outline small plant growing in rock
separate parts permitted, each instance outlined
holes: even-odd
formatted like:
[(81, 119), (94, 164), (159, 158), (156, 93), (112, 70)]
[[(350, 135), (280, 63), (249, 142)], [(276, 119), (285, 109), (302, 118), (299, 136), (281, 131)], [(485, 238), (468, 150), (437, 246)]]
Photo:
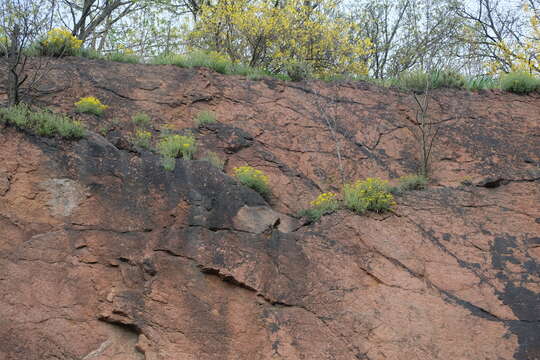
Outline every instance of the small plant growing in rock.
[(195, 119), (195, 123), (198, 127), (217, 122), (215, 113), (210, 111), (202, 111), (197, 114), (197, 115)]
[(141, 129), (137, 129), (133, 138), (133, 142), (135, 145), (145, 149), (149, 149), (151, 145), (151, 143), (152, 133)]
[(310, 202), (310, 208), (300, 212), (300, 215), (308, 218), (312, 222), (318, 221), (323, 215), (329, 214), (339, 209), (340, 204), (336, 193), (331, 192), (327, 192), (321, 194), (314, 200)]
[(100, 117), (108, 107), (107, 105), (103, 105), (100, 100), (94, 97), (83, 97), (79, 101), (75, 103), (76, 111), (80, 113), (88, 113), (96, 115)]
[(367, 211), (382, 212), (387, 211), (395, 204), (393, 196), (388, 190), (388, 183), (387, 181), (375, 178), (369, 178), (363, 181), (359, 180), (351, 184), (345, 184), (343, 190), (343, 196), (345, 207), (359, 214), (361, 214)]
[(82, 41), (72, 35), (71, 31), (65, 28), (56, 28), (49, 31), (44, 39), (39, 42), (38, 49), (41, 55), (56, 57), (69, 56), (76, 55), (82, 45)]
[(195, 138), (191, 135), (180, 135), (177, 134), (173, 135), (167, 135), (162, 138), (158, 144), (158, 150), (161, 155), (167, 157), (172, 158), (176, 158), (181, 157), (186, 160), (190, 160), (195, 152), (196, 150), (196, 142)]
[(258, 170), (250, 166), (241, 166), (233, 169), (234, 175), (242, 184), (253, 189), (265, 197), (269, 195), (270, 191), (269, 186), (269, 181), (267, 176), (260, 170)]
[(150, 116), (145, 113), (137, 113), (132, 117), (132, 121), (135, 125), (139, 126), (144, 127), (148, 126), (150, 124), (151, 120)]
[(208, 151), (205, 156), (201, 160), (209, 162), (212, 165), (222, 171), (223, 171), (225, 163), (225, 161), (221, 158), (214, 152)]
[(0, 123), (5, 123), (41, 136), (51, 137), (57, 135), (63, 138), (72, 139), (78, 139), (84, 137), (85, 133), (84, 127), (79, 121), (75, 121), (64, 115), (58, 114), (45, 110), (32, 110), (24, 104), (20, 104), (7, 108), (0, 108)]
[(403, 176), (398, 179), (398, 186), (388, 188), (390, 193), (397, 195), (407, 191), (418, 190), (422, 190), (426, 189), (428, 183), (428, 179), (424, 176), (411, 174), (413, 175), (407, 175)]

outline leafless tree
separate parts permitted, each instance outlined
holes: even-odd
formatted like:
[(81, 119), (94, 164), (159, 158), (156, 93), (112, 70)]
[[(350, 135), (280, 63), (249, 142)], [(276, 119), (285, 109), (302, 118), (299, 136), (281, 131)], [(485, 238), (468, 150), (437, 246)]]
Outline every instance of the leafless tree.
[[(29, 65), (29, 57), (27, 54), (28, 46), (36, 40), (46, 25), (49, 18), (49, 12), (46, 6), (38, 6), (34, 1), (28, 0), (4, 0), (0, 5), (0, 30), (6, 37), (5, 43), (6, 50), (0, 63), (0, 68), (7, 78), (8, 106), (16, 105), (20, 101), (21, 95), (30, 92), (43, 77), (45, 65), (43, 59), (36, 61)], [(32, 71), (28, 71), (30, 67)]]

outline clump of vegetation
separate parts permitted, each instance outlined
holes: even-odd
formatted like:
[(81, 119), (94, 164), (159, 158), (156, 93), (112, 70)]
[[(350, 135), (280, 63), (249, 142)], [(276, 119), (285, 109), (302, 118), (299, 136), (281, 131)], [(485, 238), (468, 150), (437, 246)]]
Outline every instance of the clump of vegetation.
[(197, 115), (194, 121), (195, 123), (198, 127), (213, 123), (217, 121), (215, 113), (211, 111), (202, 111), (197, 114)]
[(51, 137), (57, 135), (63, 138), (70, 139), (78, 139), (84, 137), (85, 133), (84, 128), (80, 122), (75, 121), (64, 115), (58, 114), (45, 110), (40, 110), (34, 111), (24, 104), (20, 104), (7, 108), (0, 108), (0, 123), (5, 123), (41, 136)]
[(206, 154), (201, 160), (209, 162), (212, 165), (222, 171), (223, 171), (225, 163), (225, 161), (214, 152), (208, 151), (207, 150)]
[(411, 90), (418, 93), (423, 93), (426, 89), (449, 88), (463, 88), (465, 85), (465, 80), (462, 75), (454, 71), (448, 70), (441, 70), (439, 71), (425, 72), (421, 71), (405, 72), (396, 78), (390, 81), (391, 84), (405, 90)]
[(407, 191), (418, 190), (422, 190), (426, 189), (428, 183), (428, 179), (422, 175), (417, 175), (411, 174), (413, 175), (407, 175), (403, 176), (398, 179), (398, 186), (393, 187), (389, 187), (388, 191), (393, 194), (398, 195), (403, 193)]
[(313, 70), (309, 64), (304, 62), (297, 62), (291, 63), (286, 65), (286, 71), (288, 76), (292, 81), (297, 82), (309, 79), (313, 77)]
[(233, 169), (234, 175), (242, 184), (256, 191), (260, 194), (265, 197), (269, 195), (270, 191), (268, 177), (260, 170), (258, 170), (250, 166), (241, 166)]
[(141, 58), (135, 54), (133, 50), (125, 48), (124, 49), (123, 47), (118, 50), (108, 54), (105, 57), (105, 59), (110, 61), (126, 63), (137, 64), (141, 62)]
[(145, 113), (137, 113), (132, 117), (132, 121), (135, 125), (145, 127), (149, 125), (151, 121), (151, 120), (150, 116)]
[(174, 135), (167, 135), (162, 138), (158, 144), (158, 150), (161, 155), (172, 158), (176, 158), (181, 157), (186, 160), (190, 160), (195, 152), (196, 150), (196, 142), (195, 138), (191, 135), (180, 135), (176, 134)]
[(501, 88), (506, 91), (512, 92), (518, 94), (528, 94), (535, 91), (540, 91), (540, 79), (533, 76), (527, 73), (523, 72), (513, 72), (503, 75), (501, 78)]
[(133, 142), (135, 145), (145, 149), (149, 149), (151, 145), (151, 143), (152, 133), (141, 129), (137, 129), (133, 138)]
[(334, 212), (339, 209), (340, 205), (338, 198), (336, 193), (331, 192), (327, 192), (321, 194), (314, 200), (310, 202), (310, 208), (307, 209), (300, 212), (300, 215), (308, 218), (312, 222), (318, 221), (323, 215), (329, 214)]
[(75, 37), (67, 28), (56, 28), (49, 31), (46, 37), (39, 42), (38, 49), (40, 55), (58, 57), (76, 55), (81, 47), (82, 41)]
[(84, 97), (74, 104), (77, 112), (82, 113), (88, 113), (96, 115), (101, 116), (108, 106), (101, 103), (100, 100), (94, 97)]
[(489, 89), (495, 89), (500, 87), (500, 84), (498, 80), (491, 76), (476, 76), (478, 77), (467, 78), (465, 85), (466, 90), (475, 91)]
[(175, 159), (181, 157), (185, 160), (191, 160), (196, 150), (196, 139), (191, 135), (167, 134), (158, 142), (157, 147), (158, 152), (162, 155), (162, 164), (165, 169), (170, 171), (174, 170), (175, 164), (176, 163)]
[(368, 178), (368, 179), (350, 184), (346, 184), (343, 189), (343, 195), (345, 207), (359, 214), (369, 211), (382, 212), (387, 211), (395, 204), (393, 196), (388, 190), (388, 183), (387, 181), (375, 178)]

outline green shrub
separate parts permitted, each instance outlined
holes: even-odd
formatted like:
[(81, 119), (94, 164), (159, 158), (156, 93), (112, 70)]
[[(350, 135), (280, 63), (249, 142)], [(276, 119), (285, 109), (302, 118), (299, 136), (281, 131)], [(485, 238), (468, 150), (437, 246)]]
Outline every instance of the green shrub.
[(233, 169), (234, 175), (242, 184), (253, 189), (265, 197), (269, 195), (270, 191), (269, 186), (269, 181), (267, 176), (260, 170), (258, 170), (250, 166), (241, 166)]
[(4, 56), (7, 55), (9, 47), (10, 47), (10, 42), (7, 36), (3, 35), (0, 30), (0, 56)]
[(152, 133), (148, 131), (137, 129), (133, 138), (133, 144), (140, 147), (145, 149), (149, 149), (151, 145), (151, 143)]
[(197, 115), (194, 121), (197, 126), (203, 126), (207, 124), (215, 123), (217, 121), (215, 113), (210, 111), (202, 111), (197, 114)]
[(45, 110), (32, 111), (29, 107), (23, 104), (20, 104), (9, 108), (0, 108), (0, 122), (5, 123), (41, 136), (46, 136), (51, 137), (57, 135), (63, 138), (72, 139), (78, 139), (84, 137), (85, 131), (81, 123), (73, 120), (66, 116), (58, 114)]
[(297, 82), (309, 79), (313, 77), (313, 70), (310, 65), (310, 64), (301, 62), (303, 63), (291, 63), (287, 65), (285, 69), (287, 74), (291, 80)]
[(81, 48), (76, 52), (76, 56), (78, 56), (90, 59), (95, 59), (104, 60), (105, 56), (100, 53), (99, 51), (92, 49), (85, 48)]
[(212, 165), (222, 171), (223, 171), (225, 163), (225, 161), (219, 157), (216, 153), (209, 151), (207, 151), (205, 156), (201, 160), (209, 162)]
[(321, 194), (314, 200), (310, 202), (310, 208), (307, 209), (300, 212), (300, 215), (308, 218), (312, 222), (318, 221), (323, 215), (329, 214), (334, 212), (339, 209), (340, 204), (336, 194), (331, 192)]
[(540, 79), (533, 76), (527, 73), (523, 72), (514, 72), (506, 74), (501, 77), (501, 88), (505, 91), (512, 92), (518, 94), (527, 94), (536, 91), (540, 91)]
[(190, 160), (195, 152), (196, 150), (196, 142), (195, 138), (191, 135), (180, 135), (177, 134), (173, 135), (167, 135), (162, 138), (157, 145), (158, 151), (163, 157), (174, 158), (181, 157), (186, 160)]
[(107, 105), (103, 105), (100, 100), (94, 97), (84, 97), (74, 104), (77, 112), (82, 113), (88, 113), (96, 115), (100, 117), (108, 107)]
[(44, 39), (40, 40), (38, 44), (38, 50), (40, 55), (57, 57), (68, 56), (72, 56), (77, 54), (82, 44), (82, 41), (73, 36), (69, 30), (64, 28), (56, 28), (49, 31)]
[(151, 120), (150, 116), (145, 113), (137, 113), (132, 117), (132, 121), (135, 125), (140, 126), (146, 127), (146, 126), (150, 125), (151, 121)]
[(384, 212), (390, 209), (395, 203), (392, 195), (388, 190), (388, 182), (377, 178), (369, 178), (363, 181), (357, 181), (352, 184), (346, 184), (343, 189), (343, 197), (345, 205), (348, 209), (360, 214), (366, 211)]

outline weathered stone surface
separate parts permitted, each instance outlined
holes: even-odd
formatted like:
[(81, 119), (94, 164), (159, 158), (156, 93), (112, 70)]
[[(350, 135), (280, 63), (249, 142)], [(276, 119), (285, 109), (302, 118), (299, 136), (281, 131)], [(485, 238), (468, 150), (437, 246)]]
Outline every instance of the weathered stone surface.
[[(340, 177), (334, 142), (323, 117), (335, 116), (346, 180), (370, 176), (393, 177), (415, 171), (415, 143), (405, 126), (415, 109), (406, 94), (361, 83), (330, 85), (319, 83), (288, 84), (273, 80), (255, 81), (218, 75), (203, 69), (195, 71), (166, 66), (126, 65), (68, 58), (60, 63), (57, 84), (70, 80), (72, 88), (42, 100), (67, 111), (78, 97), (91, 93), (111, 106), (109, 115), (122, 121), (107, 139), (94, 134), (78, 142), (40, 139), (6, 127), (0, 133), (0, 359), (220, 360), (225, 359), (514, 359), (523, 360), (540, 359), (540, 191), (539, 97), (488, 92), (470, 93), (446, 90), (434, 93), (433, 115), (442, 119), (458, 116), (443, 129), (434, 164), (435, 179), (428, 190), (411, 192), (399, 197), (392, 214), (358, 216), (343, 210), (306, 226), (294, 215), (320, 192), (339, 189)], [(151, 113), (156, 130), (165, 123), (178, 129), (192, 127), (193, 116), (203, 108), (217, 112), (219, 124), (192, 130), (201, 146), (196, 158), (210, 150), (227, 159), (225, 173), (245, 163), (269, 173), (273, 196), (267, 201), (206, 162), (178, 160), (174, 172), (164, 172), (157, 156), (147, 152), (140, 154), (113, 146), (129, 139), (129, 118), (136, 111)], [(83, 119), (91, 130), (103, 126), (90, 116)]]

